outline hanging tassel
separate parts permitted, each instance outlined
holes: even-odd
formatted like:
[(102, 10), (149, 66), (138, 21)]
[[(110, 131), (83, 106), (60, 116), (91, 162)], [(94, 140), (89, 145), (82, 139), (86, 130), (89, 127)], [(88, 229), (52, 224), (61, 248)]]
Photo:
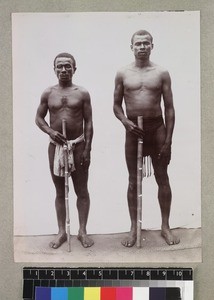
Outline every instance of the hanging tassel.
[(151, 167), (152, 169), (151, 162), (151, 157), (149, 156), (145, 156), (147, 157), (143, 157), (143, 170), (142, 174), (143, 172), (143, 177), (150, 177), (152, 174)]

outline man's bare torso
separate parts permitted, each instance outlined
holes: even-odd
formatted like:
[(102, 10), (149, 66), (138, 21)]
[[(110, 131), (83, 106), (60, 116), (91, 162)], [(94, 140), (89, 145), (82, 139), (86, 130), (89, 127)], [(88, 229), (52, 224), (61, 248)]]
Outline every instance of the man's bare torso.
[(50, 127), (57, 131), (62, 132), (62, 119), (66, 119), (67, 131), (67, 139), (74, 139), (80, 136), (83, 132), (83, 111), (84, 91), (81, 87), (74, 85), (71, 87), (62, 88), (57, 85), (49, 88), (48, 102), (48, 106), (50, 114)]
[(126, 106), (126, 112), (128, 117), (135, 117), (139, 115), (143, 115), (145, 117), (155, 117), (161, 115), (161, 107), (160, 105), (162, 93), (162, 75), (163, 69), (155, 64), (144, 68), (138, 68), (133, 64), (128, 65), (122, 71), (123, 78), (124, 94), (124, 98)]

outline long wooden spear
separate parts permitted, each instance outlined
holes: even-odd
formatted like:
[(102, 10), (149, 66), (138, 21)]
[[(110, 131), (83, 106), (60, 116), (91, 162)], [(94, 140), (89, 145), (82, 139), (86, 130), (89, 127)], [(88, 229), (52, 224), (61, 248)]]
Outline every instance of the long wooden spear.
[[(66, 218), (66, 229), (68, 248), (68, 252), (72, 251), (71, 250), (70, 235), (70, 229), (69, 204), (69, 188), (68, 177), (69, 179), (68, 170), (68, 149), (67, 142), (65, 142), (63, 146), (64, 154), (65, 173), (64, 177), (65, 179), (65, 200)], [(63, 135), (66, 139), (66, 121), (64, 118), (62, 121), (62, 127)]]
[[(138, 137), (137, 156), (137, 248), (141, 248), (141, 239), (142, 221), (142, 191), (143, 165), (143, 139), (142, 137)], [(143, 131), (143, 118), (142, 116), (138, 116), (137, 121), (139, 129), (140, 127)]]

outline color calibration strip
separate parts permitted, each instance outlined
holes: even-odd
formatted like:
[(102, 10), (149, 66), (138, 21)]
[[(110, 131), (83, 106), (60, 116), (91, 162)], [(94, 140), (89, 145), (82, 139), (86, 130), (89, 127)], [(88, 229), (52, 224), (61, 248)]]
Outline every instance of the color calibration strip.
[(155, 288), (133, 287), (86, 287), (58, 288), (54, 288), (36, 287), (36, 296), (35, 300), (181, 300), (182, 293), (180, 288)]
[[(155, 300), (152, 295), (155, 293), (155, 288), (158, 288), (158, 293), (162, 293), (164, 298), (158, 296), (158, 300), (172, 300), (166, 297), (172, 288), (179, 288), (183, 294), (189, 291), (192, 296), (193, 291), (193, 270), (189, 268), (117, 268), (44, 268), (45, 267), (35, 268), (25, 267), (23, 270), (23, 300), (70, 300), (70, 299), (79, 300), (120, 300), (120, 294), (124, 295), (122, 300)], [(73, 296), (72, 293), (79, 293), (79, 296)], [(148, 295), (143, 298), (143, 293), (148, 293)], [(62, 296), (56, 296), (58, 293), (62, 293)], [(187, 300), (193, 300), (191, 296)], [(111, 293), (107, 297), (106, 293)], [(186, 300), (182, 295), (182, 300)], [(92, 298), (91, 293), (94, 293)], [(36, 298), (37, 291), (37, 299)]]

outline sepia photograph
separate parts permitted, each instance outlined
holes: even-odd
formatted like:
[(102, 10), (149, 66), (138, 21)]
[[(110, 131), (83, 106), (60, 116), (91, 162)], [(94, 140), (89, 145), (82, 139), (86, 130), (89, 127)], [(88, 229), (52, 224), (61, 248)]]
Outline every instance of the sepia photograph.
[(164, 12), (31, 13), (12, 13), (13, 114), (13, 167), (14, 221), (14, 262), (67, 262), (75, 264), (95, 264), (132, 263), (187, 263), (202, 262), (201, 213), (201, 155), (200, 46), (200, 13), (196, 11)]

